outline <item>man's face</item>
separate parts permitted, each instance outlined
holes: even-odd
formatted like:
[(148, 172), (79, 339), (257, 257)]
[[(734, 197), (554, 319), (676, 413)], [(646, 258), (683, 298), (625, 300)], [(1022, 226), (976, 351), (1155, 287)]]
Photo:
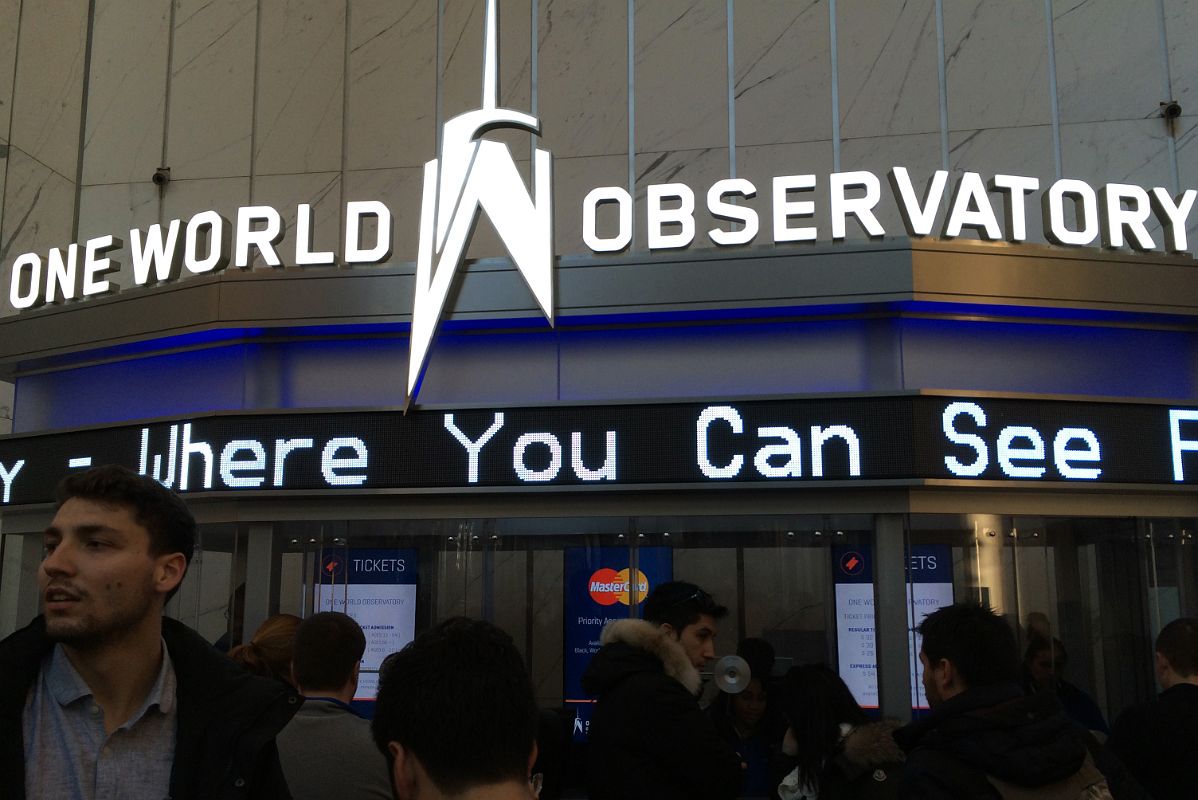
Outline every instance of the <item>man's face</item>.
[(37, 575), (49, 637), (82, 649), (112, 641), (160, 613), (163, 597), (182, 579), (182, 554), (152, 555), (150, 535), (126, 507), (111, 506), (75, 497), (64, 503), (43, 535), (46, 553)]
[(939, 691), (935, 677), (935, 671), (925, 653), (921, 650), (919, 654), (919, 659), (922, 666), (922, 682), (929, 707), (934, 708), (940, 704), (943, 699)]
[(1031, 679), (1036, 688), (1043, 689), (1050, 687), (1055, 683), (1058, 677), (1058, 673), (1063, 667), (1059, 654), (1054, 655), (1053, 649), (1049, 648), (1036, 653), (1028, 663), (1028, 667)]
[(679, 640), (692, 664), (698, 669), (702, 669), (715, 657), (714, 641), (717, 631), (717, 622), (711, 615), (701, 614), (698, 620), (682, 629), (678, 634)]

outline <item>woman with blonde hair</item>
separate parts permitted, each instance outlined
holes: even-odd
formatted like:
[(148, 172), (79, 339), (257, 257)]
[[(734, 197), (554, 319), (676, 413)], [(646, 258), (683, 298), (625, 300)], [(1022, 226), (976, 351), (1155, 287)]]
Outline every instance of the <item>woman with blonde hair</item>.
[(294, 637), (302, 619), (292, 614), (277, 614), (269, 618), (262, 624), (248, 643), (236, 646), (229, 653), (230, 658), (254, 674), (272, 678), (291, 685), (291, 667)]

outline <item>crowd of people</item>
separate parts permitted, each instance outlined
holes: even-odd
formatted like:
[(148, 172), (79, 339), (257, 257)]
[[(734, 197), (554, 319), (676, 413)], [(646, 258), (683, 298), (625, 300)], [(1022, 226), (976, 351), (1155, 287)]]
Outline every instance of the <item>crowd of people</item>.
[[(373, 721), (360, 717), (352, 705), (367, 640), (354, 619), (336, 612), (271, 617), (249, 641), (225, 654), (162, 611), (186, 574), (194, 549), (196, 522), (181, 499), (154, 480), (108, 465), (66, 477), (38, 572), (43, 614), (0, 643), (0, 783), (4, 796), (31, 800), (111, 798), (402, 798), (556, 798), (567, 758), (555, 716), (538, 709), (529, 674), (510, 636), (488, 622), (454, 617), (435, 626), (383, 662)], [(704, 707), (701, 673), (715, 657), (715, 639), (727, 610), (698, 585), (674, 580), (657, 585), (642, 604), (642, 618), (608, 623), (582, 683), (595, 700), (586, 749), (586, 793), (591, 800), (919, 798), (1192, 798), (1198, 796), (1198, 619), (1180, 618), (1161, 629), (1153, 655), (1160, 696), (1121, 714), (1109, 729), (1093, 701), (1063, 680), (1064, 646), (1045, 631), (1033, 631), (1022, 660), (1012, 626), (985, 606), (967, 602), (941, 608), (920, 622), (922, 681), (931, 711), (909, 724), (876, 719), (860, 707), (840, 677), (826, 665), (800, 665), (776, 676), (773, 649), (762, 639), (745, 639), (736, 648), (749, 666), (747, 682)]]

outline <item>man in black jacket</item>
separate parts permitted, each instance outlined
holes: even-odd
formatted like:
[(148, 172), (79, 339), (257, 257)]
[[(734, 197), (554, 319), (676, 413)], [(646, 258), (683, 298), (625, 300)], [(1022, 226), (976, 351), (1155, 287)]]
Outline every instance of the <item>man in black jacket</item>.
[(1026, 696), (1020, 687), (1018, 649), (1010, 625), (985, 606), (967, 603), (942, 608), (925, 618), (918, 629), (923, 638), (920, 654), (924, 685), (931, 709), (929, 716), (895, 732), (895, 738), (908, 754), (899, 796), (923, 800), (1018, 797), (1072, 800), (1081, 797), (1110, 797), (1107, 781), (1095, 765), (1079, 728), (1063, 715), (1055, 698), (1047, 694)]
[(1193, 798), (1198, 790), (1198, 618), (1180, 618), (1165, 625), (1155, 643), (1156, 673), (1163, 691), (1154, 701), (1128, 709), (1117, 719), (1107, 744), (1152, 795), (1160, 800), (1179, 798)]
[(719, 738), (711, 718), (699, 708), (700, 671), (713, 657), (717, 623), (728, 612), (699, 587), (685, 582), (660, 583), (643, 604), (644, 620), (628, 619), (609, 623), (601, 637), (602, 646), (581, 680), (584, 690), (598, 696), (589, 731), (589, 796), (594, 800), (724, 800), (738, 796), (742, 766), (736, 753)]
[(184, 625), (161, 616), (164, 605), (182, 581), (194, 549), (196, 523), (181, 499), (151, 479), (113, 465), (68, 476), (60, 485), (58, 511), (43, 536), (47, 552), (38, 570), (43, 615), (0, 643), (0, 763), (6, 798), (172, 797), (176, 800), (219, 798), (289, 798), (273, 739), (299, 706), (299, 699), (282, 684), (248, 675)]

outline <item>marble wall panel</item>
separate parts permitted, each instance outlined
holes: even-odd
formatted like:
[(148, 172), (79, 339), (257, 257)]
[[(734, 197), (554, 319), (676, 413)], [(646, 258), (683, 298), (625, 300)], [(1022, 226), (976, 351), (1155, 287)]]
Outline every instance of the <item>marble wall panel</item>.
[(870, 0), (841, 0), (837, 7), (838, 69), (841, 125), (841, 136), (846, 139), (939, 131), (939, 105), (937, 37), (933, 0), (910, 0), (904, 3), (877, 3)]
[(271, 175), (339, 170), (342, 162), (343, 96), (346, 37), (346, 5), (325, 0), (260, 0), (257, 104), (254, 141), (254, 175)]
[[(964, 171), (978, 172), (987, 180), (995, 174), (1006, 174), (1037, 177), (1045, 188), (1055, 179), (1055, 166), (1052, 148), (1052, 132), (1050, 126), (1029, 126), (1025, 127), (957, 131), (950, 134), (950, 166), (954, 183)], [(1029, 242), (1044, 242), (1038, 193), (1025, 198), (1026, 210), (1025, 221)], [(1001, 195), (991, 193), (991, 201), (996, 212), (1002, 214)], [(920, 181), (925, 180), (927, 176), (920, 176)]]
[(956, 0), (943, 5), (948, 120), (950, 130), (975, 130), (981, 128), (1003, 128), (1051, 123), (1052, 119), (1045, 10), (1043, 0), (1008, 0), (1002, 4), (981, 0)]
[[(344, 202), (370, 200), (377, 200), (384, 203), (391, 211), (393, 216), (393, 262), (414, 264), (417, 258), (421, 200), (423, 181), (423, 170), (415, 168), (396, 168), (345, 172), (344, 181)], [(372, 242), (377, 228), (369, 220), (364, 226), (364, 236)]]
[(434, 66), (436, 58), (437, 3), (426, 0), (351, 0), (349, 11), (349, 41), (345, 143), (346, 168), (350, 170), (419, 166), (434, 157), (438, 123), (436, 117), (436, 76)]
[(9, 139), (18, 37), (21, 0), (0, 0), (0, 143), (7, 143)]
[(1158, 21), (1158, 0), (1053, 0), (1054, 34), (1060, 116), (1062, 123), (1142, 119), (1158, 111), (1164, 84)]
[(694, 0), (683, 9), (679, 3), (663, 3), (656, 0), (636, 0), (635, 9), (635, 150), (638, 154), (723, 147), (728, 145), (727, 4), (722, 0)]
[(83, 181), (85, 185), (143, 181), (150, 185), (150, 177), (161, 163), (163, 145), (170, 20), (169, 5), (156, 0), (101, 0), (97, 2), (94, 23), (83, 158)]
[(205, 179), (250, 175), (253, 118), (255, 61), (258, 0), (179, 0), (176, 4), (167, 141), (167, 161), (174, 179)]
[(12, 260), (24, 252), (36, 252), (44, 255), (50, 248), (67, 246), (72, 240), (75, 200), (75, 184), (20, 149), (12, 145), (9, 149), (4, 201), (4, 216), (0, 223), (0, 263), (3, 267), (3, 283), (4, 291), (0, 291), (0, 316), (14, 313), (8, 301)]
[(88, 5), (70, 0), (44, 0), (22, 3), (20, 38), (17, 57), (10, 142), (47, 167), (74, 183), (77, 172), (88, 15)]
[(757, 196), (747, 203), (758, 212), (760, 230), (754, 242), (748, 246), (791, 248), (809, 246), (808, 242), (780, 243), (774, 246), (773, 197), (773, 179), (780, 176), (812, 174), (816, 176), (817, 184), (815, 189), (808, 193), (792, 193), (791, 200), (812, 200), (815, 204), (814, 213), (810, 220), (799, 218), (793, 219), (787, 224), (792, 227), (814, 226), (817, 230), (817, 243), (829, 243), (831, 235), (826, 176), (832, 172), (833, 155), (831, 141), (824, 141), (741, 147), (737, 148), (738, 176), (750, 180), (757, 189)]
[[(555, 212), (554, 217), (554, 252), (559, 255), (586, 254), (592, 253), (582, 240), (582, 211), (584, 198), (593, 189), (606, 186), (627, 187), (627, 159), (623, 156), (591, 156), (593, 157), (555, 158), (554, 165)], [(607, 238), (616, 234), (615, 210), (606, 208), (599, 215), (599, 234)]]
[(560, 157), (622, 154), (628, 152), (627, 25), (627, 5), (607, 0), (541, 0), (538, 30), (538, 110), (542, 125), (542, 145)]
[(734, 5), (734, 47), (735, 73), (734, 106), (737, 146), (825, 140), (832, 135), (831, 100), (831, 60), (829, 42), (828, 4), (823, 0), (758, 0)]
[[(1182, 191), (1191, 188), (1198, 189), (1198, 116), (1185, 116), (1178, 121), (1177, 158), (1179, 169), (1179, 186)], [(1198, 256), (1198, 213), (1191, 213), (1188, 219), (1187, 228), (1191, 253)]]
[[(268, 205), (280, 211), (284, 226), (284, 237), (276, 251), (284, 267), (295, 266), (297, 205), (303, 202), (312, 205), (312, 241), (310, 249), (315, 252), (333, 252), (339, 262), (343, 249), (340, 238), (342, 210), (341, 195), (341, 172), (326, 172), (289, 175), (255, 176), (252, 185), (252, 202), (256, 205)], [(254, 268), (266, 268), (266, 262), (259, 255), (254, 258)]]
[(231, 221), (235, 220), (237, 209), (250, 204), (250, 182), (248, 178), (224, 178), (218, 179), (172, 180), (163, 194), (160, 219), (165, 223), (177, 218), (186, 223), (194, 214), (213, 209)]
[(1173, 99), (1181, 103), (1184, 110), (1190, 113), (1198, 112), (1198, 13), (1192, 0), (1163, 0), (1168, 47)]
[(80, 191), (80, 203), (78, 235), (81, 242), (90, 238), (110, 234), (119, 238), (124, 245), (111, 253), (110, 258), (118, 262), (121, 268), (106, 279), (119, 287), (126, 288), (134, 286), (132, 263), (130, 252), (130, 229), (144, 230), (159, 221), (160, 207), (160, 190), (147, 180), (129, 184), (106, 184), (82, 187)]
[[(885, 176), (893, 166), (905, 166), (910, 173), (915, 186), (920, 187), (941, 166), (940, 135), (936, 133), (847, 140), (842, 144), (841, 171), (864, 170), (872, 172), (881, 179), (881, 199), (875, 210), (875, 216), (884, 229), (886, 238), (907, 236), (896, 201)], [(846, 229), (846, 240), (865, 240), (867, 236), (854, 217), (850, 217)]]
[[(648, 252), (647, 225), (647, 187), (652, 184), (681, 183), (689, 187), (694, 194), (695, 237), (686, 250), (707, 249), (717, 247), (707, 234), (718, 222), (707, 209), (706, 195), (709, 187), (717, 181), (728, 177), (729, 169), (727, 147), (718, 147), (700, 150), (681, 150), (658, 153), (650, 152), (638, 154), (636, 162), (636, 180), (633, 252)], [(676, 232), (679, 228), (673, 224), (665, 226), (665, 233)], [(666, 207), (677, 207), (677, 202), (666, 201)], [(719, 225), (725, 227), (727, 222)]]

